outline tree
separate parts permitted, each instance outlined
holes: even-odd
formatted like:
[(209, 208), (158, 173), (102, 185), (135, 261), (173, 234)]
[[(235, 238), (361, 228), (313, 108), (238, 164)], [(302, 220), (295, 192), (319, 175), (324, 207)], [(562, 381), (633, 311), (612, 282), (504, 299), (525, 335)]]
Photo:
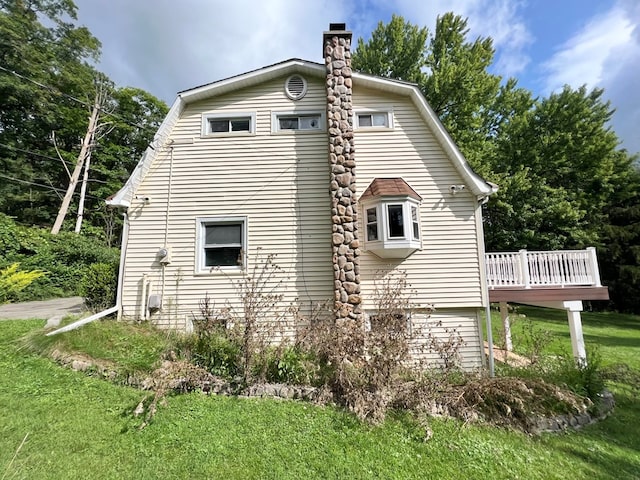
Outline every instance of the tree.
[[(128, 88), (118, 89), (105, 75), (98, 72), (90, 64), (98, 59), (100, 44), (85, 27), (75, 27), (76, 7), (72, 0), (0, 0), (0, 175), (0, 213), (8, 214), (24, 224), (52, 225), (80, 153), (82, 140), (86, 133), (97, 90), (102, 90), (106, 97), (99, 110), (103, 127), (89, 146), (92, 151), (92, 171), (89, 180), (84, 224), (88, 232), (94, 226), (104, 229), (110, 238), (117, 232), (112, 229), (116, 224), (112, 213), (105, 210), (103, 199), (121, 187), (151, 139), (167, 110), (167, 105), (143, 90)], [(74, 196), (68, 208), (73, 215), (78, 204)]]
[(611, 299), (613, 307), (618, 310), (639, 313), (640, 309), (640, 170), (634, 163), (632, 158), (628, 158), (626, 162), (622, 162), (618, 164), (619, 169), (616, 173), (620, 178), (606, 208), (606, 220), (601, 223), (600, 237), (602, 245), (599, 254), (599, 261), (604, 285), (609, 286)]
[[(78, 132), (87, 127), (84, 108), (70, 98), (93, 99), (91, 93), (94, 70), (87, 62), (98, 57), (100, 43), (83, 27), (76, 27), (63, 19), (76, 19), (76, 6), (69, 0), (37, 0), (26, 2), (19, 0), (0, 0), (0, 128), (0, 165), (6, 177), (0, 187), (0, 211), (10, 214), (28, 223), (49, 223), (52, 213), (50, 206), (58, 202), (56, 191), (65, 182), (66, 172), (60, 163), (50, 137), (55, 130), (59, 150), (70, 153), (78, 144)], [(74, 154), (64, 155), (65, 160), (72, 161)]]

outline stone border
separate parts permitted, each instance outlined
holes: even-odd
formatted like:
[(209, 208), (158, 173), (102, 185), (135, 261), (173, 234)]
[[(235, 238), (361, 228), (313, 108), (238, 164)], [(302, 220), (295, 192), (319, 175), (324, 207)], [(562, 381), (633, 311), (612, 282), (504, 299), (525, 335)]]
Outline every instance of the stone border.
[(544, 433), (556, 433), (572, 429), (576, 430), (588, 425), (593, 424), (608, 417), (613, 411), (615, 406), (615, 400), (611, 392), (606, 390), (599, 394), (600, 399), (600, 403), (595, 414), (591, 414), (586, 411), (580, 414), (563, 414), (552, 417), (534, 417), (530, 418), (532, 426), (528, 429), (530, 433), (537, 435)]
[[(217, 377), (211, 376), (211, 380), (202, 382), (200, 389), (203, 394), (210, 395), (236, 396), (242, 398), (267, 398), (289, 400), (298, 400), (317, 403), (322, 401), (327, 392), (318, 387), (267, 383), (253, 385), (242, 389), (237, 382), (227, 381)], [(588, 412), (563, 414), (551, 417), (533, 416), (528, 419), (529, 426), (525, 432), (534, 435), (539, 435), (543, 433), (559, 433), (570, 429), (577, 430), (587, 425), (593, 424), (606, 418), (612, 413), (615, 407), (615, 400), (612, 393), (606, 390), (599, 394), (600, 400), (597, 411), (592, 415)], [(104, 378), (112, 381), (117, 378), (117, 372), (96, 362), (90, 357), (66, 354), (55, 349), (50, 355), (52, 359), (62, 365), (75, 371), (84, 372), (95, 371)], [(137, 387), (143, 390), (151, 390), (153, 383), (150, 377), (141, 381), (128, 383), (129, 386)], [(188, 379), (173, 379), (171, 388), (177, 391), (186, 390), (184, 386)], [(431, 410), (433, 416), (447, 416), (446, 409), (435, 407)]]

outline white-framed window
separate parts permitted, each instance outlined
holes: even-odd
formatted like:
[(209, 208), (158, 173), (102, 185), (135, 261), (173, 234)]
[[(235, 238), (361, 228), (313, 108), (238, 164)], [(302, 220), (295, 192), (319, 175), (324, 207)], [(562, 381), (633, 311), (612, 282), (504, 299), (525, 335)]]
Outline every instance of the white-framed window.
[(256, 116), (255, 112), (235, 112), (231, 113), (205, 113), (202, 117), (202, 136), (216, 136), (239, 135), (250, 135), (255, 134)]
[(356, 111), (355, 116), (355, 129), (393, 129), (393, 115), (391, 111), (382, 110), (384, 111)]
[(325, 114), (320, 112), (272, 112), (272, 133), (282, 132), (303, 131), (309, 132), (325, 130), (326, 126)]
[(394, 203), (392, 204), (386, 204), (387, 214), (387, 226), (388, 238), (392, 239), (396, 238), (405, 239), (405, 220), (403, 212), (404, 208), (402, 203)]
[(363, 208), (365, 227), (365, 249), (383, 258), (405, 258), (415, 251), (422, 248), (420, 234), (420, 218), (419, 201), (409, 197), (397, 197), (393, 198), (383, 197), (365, 203)]
[(412, 234), (412, 240), (420, 240), (420, 227), (418, 207), (414, 205), (410, 205), (411, 212)]
[(223, 215), (213, 217), (196, 217), (196, 273), (209, 273), (219, 270), (240, 270), (245, 269), (247, 245), (247, 218), (243, 216), (228, 217)]
[(379, 239), (380, 237), (378, 225), (378, 210), (376, 206), (365, 208), (366, 230), (367, 240), (374, 241)]

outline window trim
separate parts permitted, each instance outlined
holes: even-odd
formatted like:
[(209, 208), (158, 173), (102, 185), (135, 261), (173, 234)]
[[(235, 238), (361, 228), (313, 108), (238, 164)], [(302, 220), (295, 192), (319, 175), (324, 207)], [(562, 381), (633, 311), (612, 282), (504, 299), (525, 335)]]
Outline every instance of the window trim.
[[(380, 224), (381, 216), (379, 211), (380, 209), (378, 205), (364, 206), (364, 216), (363, 216), (365, 223), (365, 236), (368, 241), (377, 241), (381, 239), (380, 230)], [(375, 225), (376, 229), (376, 239), (373, 240), (369, 240), (369, 225)], [(368, 211), (371, 210), (375, 210), (375, 222), (369, 222)]]
[[(239, 112), (234, 111), (230, 112), (219, 112), (207, 112), (202, 114), (201, 135), (203, 138), (216, 137), (239, 136), (251, 136), (255, 135), (256, 129), (256, 112), (249, 112), (245, 111)], [(236, 119), (243, 119), (248, 117), (249, 121), (249, 131), (243, 131), (211, 132), (209, 120), (227, 120), (230, 122)]]
[[(326, 115), (324, 112), (315, 110), (311, 111), (307, 110), (295, 110), (291, 111), (271, 111), (271, 134), (305, 134), (322, 132), (326, 131)], [(304, 117), (307, 116), (319, 116), (319, 127), (311, 129), (281, 129), (279, 120), (284, 117)]]
[[(195, 275), (202, 275), (215, 274), (220, 272), (229, 273), (246, 271), (247, 261), (248, 237), (248, 220), (247, 216), (206, 216), (204, 217), (196, 217), (195, 221), (196, 225), (195, 258)], [(240, 265), (234, 266), (215, 266), (209, 267), (204, 265), (206, 257), (205, 252), (205, 244), (206, 226), (214, 224), (237, 224), (241, 223), (241, 249), (242, 261)]]
[[(382, 130), (380, 131), (394, 130), (393, 109), (361, 109), (354, 112), (354, 129), (358, 130), (375, 131)], [(360, 126), (360, 115), (371, 115), (373, 124), (373, 114), (385, 114), (387, 117), (387, 125), (383, 126), (376, 125), (366, 126)]]

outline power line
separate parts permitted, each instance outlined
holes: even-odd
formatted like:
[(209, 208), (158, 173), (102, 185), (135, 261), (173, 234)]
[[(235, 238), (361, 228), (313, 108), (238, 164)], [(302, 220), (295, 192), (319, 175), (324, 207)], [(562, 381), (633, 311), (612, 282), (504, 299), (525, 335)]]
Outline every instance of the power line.
[[(94, 108), (94, 105), (70, 95), (60, 91), (56, 88), (46, 85), (33, 79), (6, 68), (0, 65), (0, 70), (4, 71), (49, 91), (53, 93), (67, 98), (89, 108)], [(150, 127), (141, 125), (127, 120), (121, 116), (112, 112), (108, 112), (101, 107), (97, 107), (98, 111), (105, 115), (113, 117), (128, 125), (138, 128), (144, 131), (148, 131), (155, 134), (155, 129), (152, 131)]]
[[(0, 173), (0, 177), (17, 182), (34, 186), (36, 186), (52, 190), (58, 193), (62, 192), (63, 194), (67, 190), (60, 189), (52, 186), (24, 180), (17, 178), (5, 175)], [(104, 200), (104, 199), (96, 196), (90, 195), (85, 196), (98, 200)], [(78, 194), (74, 192), (74, 195), (78, 195)]]
[[(0, 143), (0, 146), (4, 147), (8, 149), (21, 152), (40, 157), (46, 159), (53, 160), (58, 162), (62, 160), (59, 158), (51, 157), (51, 156), (32, 151), (16, 147), (2, 143)], [(66, 160), (62, 159), (67, 165), (71, 166), (75, 165), (73, 163)]]

